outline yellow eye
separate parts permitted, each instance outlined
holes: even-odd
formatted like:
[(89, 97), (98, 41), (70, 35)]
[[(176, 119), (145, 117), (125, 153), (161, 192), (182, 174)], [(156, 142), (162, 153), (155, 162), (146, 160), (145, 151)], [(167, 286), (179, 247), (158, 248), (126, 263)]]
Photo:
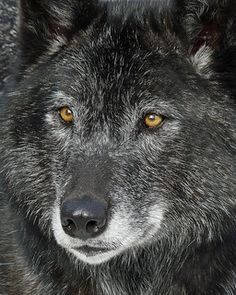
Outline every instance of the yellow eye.
[(144, 118), (144, 122), (147, 127), (152, 128), (160, 126), (164, 119), (165, 118), (161, 115), (158, 115), (154, 113), (151, 113), (147, 114)]
[(73, 114), (73, 113), (69, 107), (65, 106), (59, 109), (59, 114), (61, 118), (64, 122), (69, 123), (73, 122), (74, 117)]

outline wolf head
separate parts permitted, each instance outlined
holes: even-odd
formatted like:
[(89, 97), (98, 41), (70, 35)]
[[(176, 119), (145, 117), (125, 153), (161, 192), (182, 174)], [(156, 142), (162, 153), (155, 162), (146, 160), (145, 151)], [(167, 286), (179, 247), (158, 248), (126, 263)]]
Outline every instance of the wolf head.
[(50, 243), (55, 239), (60, 246), (80, 260), (90, 264), (97, 264), (108, 260), (121, 253), (135, 253), (135, 249), (166, 239), (175, 247), (182, 243), (199, 243), (221, 238), (230, 226), (235, 202), (236, 177), (235, 172), (235, 108), (235, 87), (233, 83), (236, 62), (235, 15), (233, 1), (171, 1), (167, 6), (158, 1), (122, 1), (103, 3), (95, 1), (59, 0), (55, 1), (21, 0), (19, 24), (19, 54), (13, 89), (8, 91), (7, 102), (2, 111), (2, 172), (10, 202), (16, 213), (31, 228)]

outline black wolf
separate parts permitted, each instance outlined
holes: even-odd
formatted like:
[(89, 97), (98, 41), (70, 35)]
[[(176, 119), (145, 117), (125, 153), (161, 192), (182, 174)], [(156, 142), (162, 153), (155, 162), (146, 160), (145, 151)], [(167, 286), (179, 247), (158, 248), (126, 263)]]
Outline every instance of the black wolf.
[[(20, 0), (16, 43), (11, 46), (16, 59), (1, 96), (0, 158), (1, 162), (0, 295), (131, 295), (236, 295), (236, 2), (227, 0), (120, 1), (66, 0)], [(1, 77), (7, 77), (6, 68), (10, 60), (3, 52)], [(14, 28), (14, 22), (5, 25)]]

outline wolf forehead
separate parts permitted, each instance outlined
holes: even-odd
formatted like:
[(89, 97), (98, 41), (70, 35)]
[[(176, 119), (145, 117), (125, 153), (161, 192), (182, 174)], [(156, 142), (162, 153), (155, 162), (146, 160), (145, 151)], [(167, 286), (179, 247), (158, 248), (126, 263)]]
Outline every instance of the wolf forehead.
[[(85, 31), (74, 34), (73, 38), (63, 49), (56, 59), (54, 63), (57, 74), (55, 82), (65, 81), (64, 85), (60, 83), (60, 89), (66, 93), (71, 90), (72, 97), (79, 92), (83, 100), (83, 92), (87, 99), (89, 95), (91, 103), (96, 92), (96, 102), (101, 95), (110, 101), (114, 98), (125, 97), (132, 103), (136, 103), (145, 96), (146, 100), (158, 92), (165, 92), (167, 80), (169, 88), (173, 81), (170, 77), (174, 75), (173, 67), (177, 68), (178, 64), (182, 64), (181, 71), (183, 74), (189, 67), (185, 50), (180, 41), (168, 28), (163, 29), (161, 34), (157, 33), (152, 21), (159, 25), (154, 17), (146, 6), (142, 5), (143, 10), (139, 13), (133, 14), (131, 10), (123, 15), (113, 11), (104, 19), (99, 19)], [(124, 8), (120, 3), (113, 7)], [(178, 77), (180, 81), (181, 74), (179, 70)]]

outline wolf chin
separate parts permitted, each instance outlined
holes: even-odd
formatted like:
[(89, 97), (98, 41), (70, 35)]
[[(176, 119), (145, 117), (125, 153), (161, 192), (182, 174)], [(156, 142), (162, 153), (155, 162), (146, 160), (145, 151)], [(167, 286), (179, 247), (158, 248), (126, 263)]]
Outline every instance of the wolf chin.
[[(0, 295), (6, 295), (192, 295), (236, 295), (236, 51), (236, 6), (234, 1), (203, 0), (143, 1), (47, 0), (20, 0), (18, 8), (17, 38), (11, 45), (15, 53), (2, 52), (1, 85), (5, 84), (0, 98), (0, 236)], [(15, 19), (3, 19), (6, 28), (15, 23)], [(17, 59), (9, 71), (5, 68), (13, 56)], [(14, 2), (3, 0), (8, 6)]]

